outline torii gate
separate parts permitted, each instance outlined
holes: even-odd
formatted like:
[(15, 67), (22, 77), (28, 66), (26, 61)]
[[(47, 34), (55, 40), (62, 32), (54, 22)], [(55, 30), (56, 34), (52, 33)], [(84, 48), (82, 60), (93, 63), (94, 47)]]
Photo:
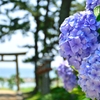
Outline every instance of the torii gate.
[[(20, 88), (19, 85), (19, 74), (18, 61), (18, 56), (21, 55), (25, 55), (27, 53), (25, 52), (21, 52), (17, 53), (0, 53), (1, 58), (0, 62), (11, 62), (15, 61), (16, 63), (16, 73), (17, 85), (17, 90), (18, 92)], [(8, 56), (14, 55), (15, 57), (15, 59), (13, 60), (4, 60), (3, 57), (5, 56), (9, 55)]]

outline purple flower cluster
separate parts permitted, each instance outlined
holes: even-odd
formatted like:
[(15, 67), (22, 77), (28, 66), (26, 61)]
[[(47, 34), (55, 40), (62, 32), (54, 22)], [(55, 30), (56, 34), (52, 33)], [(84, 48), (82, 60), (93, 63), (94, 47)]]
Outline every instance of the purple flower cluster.
[(100, 5), (100, 0), (86, 0), (86, 9), (89, 10), (93, 11), (93, 10), (96, 6)]
[(87, 58), (83, 60), (85, 61), (83, 61), (81, 66), (80, 67), (79, 74), (79, 78), (78, 83), (81, 87), (84, 92), (86, 93), (87, 97), (89, 97), (94, 100), (96, 98), (98, 100), (100, 100), (100, 44), (98, 44), (98, 48), (96, 49), (94, 53), (93, 53)]
[(82, 11), (82, 12), (74, 14), (74, 15), (69, 17), (65, 19), (63, 23), (61, 24), (60, 29), (61, 33), (59, 39), (59, 44), (60, 50), (59, 50), (62, 57), (67, 58), (68, 61), (70, 65), (76, 66), (74, 67), (78, 70), (79, 70), (81, 63), (82, 59), (85, 57), (87, 57), (95, 50), (98, 43), (97, 40), (98, 34), (96, 30), (98, 29), (99, 23), (97, 23), (96, 18), (93, 13), (92, 11)]
[[(69, 65), (72, 66), (74, 66), (78, 71), (79, 72), (78, 77), (79, 78), (78, 83), (82, 89), (86, 94), (86, 96), (92, 99), (93, 100), (98, 99), (96, 100), (100, 100), (100, 45), (98, 39), (99, 37), (100, 39), (100, 34), (98, 34), (98, 28), (100, 31), (100, 20), (98, 23), (97, 21), (93, 11), (94, 7), (100, 5), (100, 0), (87, 0), (86, 3), (86, 11), (82, 11), (66, 18), (62, 24), (61, 23), (60, 29), (61, 33), (59, 37), (59, 45), (60, 49), (59, 51), (62, 57), (63, 57), (67, 60)], [(65, 89), (67, 90), (71, 90), (76, 86), (77, 82), (76, 77), (73, 72), (73, 69), (69, 68), (71, 67), (66, 66), (66, 64), (65, 62), (59, 66), (58, 70), (58, 74), (62, 77), (64, 84)]]
[(58, 74), (62, 79), (64, 84), (64, 88), (68, 91), (71, 91), (77, 84), (76, 76), (74, 75), (73, 70), (69, 67), (68, 66), (67, 64), (66, 66), (66, 61), (64, 61), (58, 68)]

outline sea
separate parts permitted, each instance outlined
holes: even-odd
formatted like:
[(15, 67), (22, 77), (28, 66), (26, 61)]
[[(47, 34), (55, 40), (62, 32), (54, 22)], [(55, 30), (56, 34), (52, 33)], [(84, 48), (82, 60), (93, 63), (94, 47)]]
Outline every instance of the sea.
[[(6, 68), (0, 67), (0, 77), (5, 78), (9, 78), (13, 75), (16, 75), (16, 69), (13, 67), (9, 68), (11, 67), (7, 68), (6, 66)], [(34, 69), (30, 68), (19, 68), (19, 74), (21, 78), (33, 78), (34, 80)], [(33, 82), (25, 82), (21, 84), (20, 83), (20, 88), (34, 87), (35, 85), (35, 83)], [(9, 88), (8, 85), (8, 84), (6, 81), (3, 85), (4, 88)], [(15, 90), (17, 90), (17, 86), (15, 84), (13, 88)], [(0, 86), (2, 89), (2, 85), (0, 82)]]
[[(34, 79), (35, 74), (34, 73), (34, 68), (22, 67), (23, 68), (19, 67), (19, 74), (21, 78), (29, 78)], [(5, 78), (10, 78), (11, 76), (16, 74), (16, 68), (15, 67), (11, 67), (7, 68), (9, 67), (4, 68), (6, 67), (2, 68), (4, 67), (0, 67), (0, 77)], [(35, 85), (35, 82), (27, 82), (20, 84), (20, 88), (34, 87), (35, 87), (36, 83)], [(53, 78), (56, 76), (55, 73), (56, 72), (50, 71), (50, 77)], [(8, 88), (8, 84), (6, 81), (3, 86), (6, 88)], [(13, 86), (15, 87), (12, 89), (17, 90), (17, 86)], [(2, 87), (2, 84), (0, 84), (0, 87)]]
[[(7, 68), (0, 67), (0, 77), (9, 78), (12, 76), (10, 75), (15, 75), (16, 73), (16, 69), (14, 67), (10, 68), (9, 66), (9, 68), (5, 67)], [(30, 68), (19, 68), (19, 74), (21, 78), (34, 78), (34, 69)]]

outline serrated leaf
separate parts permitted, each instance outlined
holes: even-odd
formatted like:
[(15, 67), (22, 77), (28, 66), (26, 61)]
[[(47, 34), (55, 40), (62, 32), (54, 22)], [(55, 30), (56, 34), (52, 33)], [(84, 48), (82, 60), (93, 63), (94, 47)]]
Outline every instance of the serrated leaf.
[(98, 19), (98, 15), (100, 18), (100, 4), (98, 7), (97, 5), (94, 9), (94, 14)]

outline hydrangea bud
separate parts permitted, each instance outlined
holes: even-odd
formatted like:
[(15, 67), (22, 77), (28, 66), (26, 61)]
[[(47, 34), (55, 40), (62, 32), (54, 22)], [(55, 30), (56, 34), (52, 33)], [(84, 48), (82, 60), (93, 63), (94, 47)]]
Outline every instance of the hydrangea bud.
[(74, 69), (70, 69), (72, 68), (68, 66), (67, 61), (64, 61), (58, 68), (58, 75), (62, 78), (64, 85), (64, 87), (67, 91), (71, 91), (77, 84), (76, 76), (74, 75), (73, 70)]

